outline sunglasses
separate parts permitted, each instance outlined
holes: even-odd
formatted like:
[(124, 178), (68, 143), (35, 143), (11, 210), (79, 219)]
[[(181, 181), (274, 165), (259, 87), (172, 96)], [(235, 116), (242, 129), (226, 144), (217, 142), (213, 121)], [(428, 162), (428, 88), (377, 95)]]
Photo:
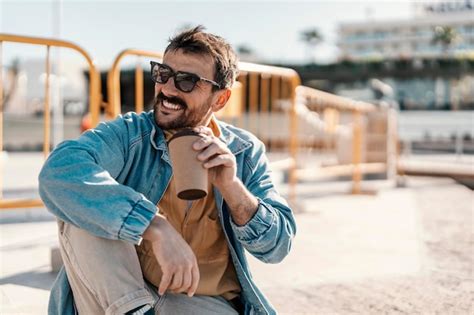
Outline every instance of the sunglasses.
[(192, 73), (177, 71), (176, 72), (171, 68), (167, 65), (152, 61), (150, 61), (151, 67), (151, 78), (155, 83), (166, 84), (171, 77), (173, 77), (175, 87), (179, 90), (183, 92), (187, 93), (191, 92), (199, 81), (207, 82), (219, 88), (222, 88), (217, 82), (204, 78)]

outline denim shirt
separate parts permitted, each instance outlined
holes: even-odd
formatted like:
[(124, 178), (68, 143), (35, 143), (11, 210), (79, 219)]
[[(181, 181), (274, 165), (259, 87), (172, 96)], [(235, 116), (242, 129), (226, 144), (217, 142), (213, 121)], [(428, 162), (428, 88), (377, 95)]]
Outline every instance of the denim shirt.
[[(143, 114), (128, 113), (110, 122), (102, 122), (95, 128), (84, 133), (76, 140), (63, 141), (49, 156), (39, 175), (39, 193), (48, 210), (60, 219), (100, 237), (140, 244), (142, 235), (157, 211), (157, 204), (164, 193), (172, 176), (172, 170), (166, 142), (162, 130), (156, 125), (152, 111)], [(214, 187), (216, 205), (242, 290), (241, 295), (246, 314), (277, 314), (273, 307), (253, 281), (244, 250), (266, 263), (278, 263), (289, 253), (296, 228), (294, 217), (287, 203), (279, 194), (272, 183), (264, 146), (257, 138), (248, 132), (222, 122), (218, 122), (221, 132), (220, 139), (225, 142), (236, 158), (238, 176), (247, 188), (259, 200), (258, 210), (245, 226), (237, 226), (233, 221), (226, 203), (219, 191)], [(48, 314), (74, 314), (73, 295), (63, 266), (59, 273), (51, 291)]]

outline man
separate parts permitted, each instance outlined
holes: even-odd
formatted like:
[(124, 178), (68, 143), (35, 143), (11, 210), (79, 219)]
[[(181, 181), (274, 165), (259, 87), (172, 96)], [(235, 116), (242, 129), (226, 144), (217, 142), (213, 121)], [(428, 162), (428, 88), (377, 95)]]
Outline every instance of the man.
[[(273, 314), (275, 310), (253, 282), (243, 249), (266, 263), (278, 263), (288, 254), (296, 229), (293, 215), (285, 200), (277, 193), (271, 181), (263, 144), (250, 133), (216, 120), (212, 114), (224, 107), (231, 94), (231, 87), (237, 75), (237, 60), (234, 52), (228, 43), (220, 37), (207, 33), (200, 26), (173, 37), (166, 49), (162, 63), (152, 62), (152, 78), (155, 83), (154, 110), (143, 114), (129, 113), (86, 132), (76, 140), (63, 142), (51, 153), (39, 176), (40, 195), (48, 209), (58, 217), (60, 246), (64, 263), (52, 290), (49, 308), (50, 314), (145, 314)], [(205, 168), (209, 170), (210, 187), (208, 196), (191, 203), (176, 198), (166, 140), (177, 130), (184, 127), (192, 127), (204, 136), (192, 144)]]

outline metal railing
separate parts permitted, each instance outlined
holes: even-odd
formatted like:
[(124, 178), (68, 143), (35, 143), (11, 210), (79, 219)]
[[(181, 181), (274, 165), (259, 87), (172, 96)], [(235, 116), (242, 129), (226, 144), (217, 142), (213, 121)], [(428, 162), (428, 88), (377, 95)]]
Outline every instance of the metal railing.
[(135, 49), (125, 49), (117, 55), (112, 66), (109, 70), (107, 76), (107, 105), (106, 110), (107, 118), (110, 119), (114, 118), (121, 113), (120, 78), (121, 61), (127, 56), (138, 56), (135, 68), (135, 111), (139, 113), (144, 110), (144, 95), (143, 91), (144, 87), (143, 74), (143, 70), (141, 66), (140, 57), (153, 57), (161, 60), (163, 56), (162, 53)]
[[(289, 169), (289, 200), (296, 201), (296, 184), (298, 180), (297, 159), (300, 148), (299, 119), (297, 111), (298, 103), (303, 99), (310, 101), (312, 108), (321, 109), (325, 112), (326, 126), (324, 132), (331, 133), (337, 128), (340, 111), (351, 111), (353, 116), (353, 139), (351, 168), (354, 193), (360, 193), (360, 182), (366, 166), (361, 164), (362, 138), (361, 116), (376, 109), (372, 104), (354, 101), (334, 95), (302, 86), (299, 75), (291, 69), (240, 62), (239, 67), (240, 72), (229, 103), (219, 116), (220, 119), (229, 120), (237, 126), (251, 130), (265, 143), (270, 151), (282, 150), (289, 153), (285, 163), (279, 163)], [(0, 34), (0, 51), (4, 41), (47, 46), (44, 116), (44, 144), (43, 149), (45, 158), (49, 153), (50, 121), (49, 97), (50, 47), (63, 47), (75, 50), (85, 57), (89, 65), (90, 81), (90, 110), (93, 127), (99, 122), (101, 97), (100, 90), (100, 76), (88, 54), (78, 46), (70, 42), (48, 39)], [(147, 57), (162, 59), (163, 53), (133, 49), (126, 49), (117, 55), (107, 75), (107, 102), (105, 106), (106, 119), (112, 119), (121, 113), (121, 105), (120, 68), (122, 60), (127, 56), (138, 56), (135, 68), (135, 109), (138, 113), (144, 110), (144, 88), (143, 71), (140, 58)], [(35, 207), (43, 205), (40, 200), (25, 199), (21, 200), (0, 200), (0, 208)], [(274, 132), (282, 129), (284, 135), (275, 137)], [(2, 84), (0, 84), (0, 98), (3, 93)], [(0, 115), (0, 128), (3, 119)], [(278, 116), (280, 121), (274, 119)]]
[[(100, 87), (100, 77), (93, 60), (86, 51), (79, 46), (71, 42), (62, 40), (6, 34), (0, 34), (0, 154), (3, 150), (3, 119), (4, 105), (3, 88), (4, 84), (3, 79), (3, 43), (7, 42), (10, 43), (44, 46), (46, 49), (45, 74), (46, 72), (45, 83), (44, 114), (44, 133), (43, 152), (45, 160), (50, 152), (51, 119), (49, 94), (50, 90), (50, 53), (51, 47), (67, 48), (75, 51), (82, 55), (89, 65), (89, 73), (90, 77), (89, 84), (89, 108), (91, 116), (92, 126), (99, 124), (100, 114), (100, 104), (101, 100)], [(40, 199), (3, 199), (3, 162), (0, 158), (0, 209), (40, 207), (44, 205)]]
[[(300, 76), (292, 69), (241, 62), (239, 66), (240, 73), (228, 104), (218, 115), (220, 119), (227, 120), (236, 125), (252, 131), (266, 144), (269, 151), (283, 150), (288, 156), (281, 165), (289, 169), (289, 200), (296, 201), (296, 182), (305, 177), (307, 169), (297, 169), (297, 159), (303, 148), (315, 146), (315, 143), (308, 142), (301, 133), (306, 127), (302, 124), (300, 107), (304, 104), (310, 112), (319, 113), (318, 119), (325, 126), (318, 133), (325, 135), (335, 135), (343, 124), (340, 120), (344, 113), (351, 113), (351, 143), (350, 162), (323, 166), (333, 175), (338, 176), (350, 174), (352, 181), (352, 193), (361, 193), (361, 181), (364, 173), (390, 172), (396, 173), (397, 160), (396, 155), (397, 129), (392, 120), (387, 119), (388, 130), (385, 134), (387, 156), (383, 163), (363, 162), (365, 136), (369, 136), (363, 126), (369, 116), (384, 111), (371, 104), (349, 99), (300, 85)], [(46, 69), (44, 111), (44, 133), (43, 154), (46, 159), (50, 149), (50, 101), (49, 97), (50, 83), (50, 47), (68, 48), (78, 52), (85, 58), (89, 66), (89, 104), (92, 126), (98, 125), (100, 117), (101, 94), (100, 76), (90, 56), (80, 47), (69, 41), (4, 34), (0, 34), (0, 68), (2, 64), (2, 51), (4, 42), (44, 46), (46, 50)], [(144, 110), (144, 85), (141, 57), (151, 57), (161, 60), (163, 56), (161, 52), (127, 49), (118, 54), (107, 74), (107, 97), (108, 101), (105, 105), (106, 119), (112, 119), (121, 113), (120, 65), (125, 56), (138, 56), (135, 68), (135, 109), (138, 113)], [(14, 199), (6, 200), (2, 198), (3, 162), (0, 158), (0, 209), (36, 207), (43, 206), (40, 199)], [(3, 112), (4, 106), (3, 69), (0, 73), (0, 153), (3, 149)]]
[[(240, 62), (237, 90), (242, 91), (236, 94), (239, 99), (228, 105), (239, 108), (233, 114), (238, 113), (240, 117), (231, 119), (233, 123), (240, 127), (248, 129), (258, 136), (266, 145), (269, 151), (275, 151), (279, 149), (288, 149), (289, 157), (283, 165), (288, 169), (289, 191), (288, 195), (291, 202), (296, 201), (297, 167), (297, 158), (299, 146), (298, 141), (298, 123), (296, 109), (297, 102), (296, 89), (301, 83), (299, 75), (293, 69)], [(284, 137), (279, 139), (271, 136), (275, 129), (283, 127), (274, 123), (271, 118), (279, 113), (286, 122), (284, 124), (288, 125), (288, 129)], [(222, 118), (226, 119), (225, 111)]]
[[(383, 162), (363, 162), (362, 157), (366, 141), (363, 130), (363, 117), (367, 121), (368, 116), (376, 113), (380, 113), (381, 109), (372, 104), (345, 98), (304, 86), (299, 86), (296, 91), (299, 101), (305, 103), (309, 110), (322, 114), (324, 121), (325, 132), (335, 133), (339, 126), (342, 126), (340, 119), (342, 113), (347, 112), (351, 114), (352, 140), (351, 160), (349, 164), (340, 163), (335, 165), (324, 167), (326, 174), (330, 173), (334, 176), (343, 176), (348, 174), (352, 174), (352, 194), (358, 194), (362, 193), (361, 184), (363, 174), (368, 173), (381, 173), (385, 172), (390, 175), (396, 174), (396, 146), (397, 142), (396, 123), (393, 110), (386, 109), (384, 120), (386, 124), (383, 129), (382, 139), (385, 147), (381, 148), (384, 152), (385, 157)], [(307, 173), (308, 169), (303, 170)], [(303, 175), (303, 172), (297, 175)]]

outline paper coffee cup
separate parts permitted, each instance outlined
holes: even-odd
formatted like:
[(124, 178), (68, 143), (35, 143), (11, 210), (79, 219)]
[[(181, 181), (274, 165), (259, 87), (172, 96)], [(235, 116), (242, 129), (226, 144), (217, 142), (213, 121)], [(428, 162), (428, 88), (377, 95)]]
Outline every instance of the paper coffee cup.
[(200, 134), (190, 129), (183, 129), (172, 136), (168, 143), (169, 151), (173, 170), (174, 182), (178, 198), (186, 200), (193, 200), (202, 198), (207, 195), (208, 183), (208, 170), (203, 167), (202, 162), (197, 159), (199, 152), (193, 149), (192, 146), (195, 141), (202, 137)]

